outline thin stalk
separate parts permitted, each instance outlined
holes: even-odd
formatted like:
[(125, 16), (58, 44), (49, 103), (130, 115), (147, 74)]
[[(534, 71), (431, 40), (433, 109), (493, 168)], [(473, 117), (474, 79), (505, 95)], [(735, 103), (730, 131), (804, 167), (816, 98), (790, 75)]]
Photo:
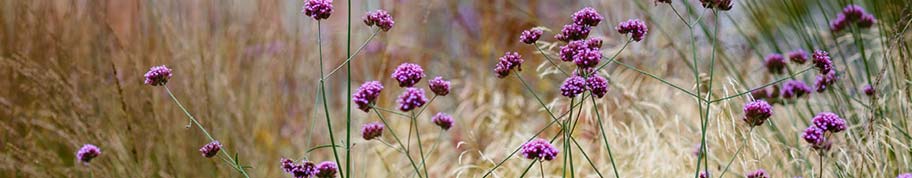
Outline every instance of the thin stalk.
[[(352, 109), (351, 104), (352, 91), (351, 86), (352, 81), (351, 76), (351, 65), (350, 61), (346, 61), (347, 71), (347, 81), (346, 85), (347, 89), (346, 98), (346, 116), (346, 154), (345, 173), (340, 177), (344, 178), (346, 176), (351, 177), (351, 113)], [(347, 58), (350, 59), (352, 55), (351, 50), (351, 14), (352, 10), (351, 5), (351, 0), (348, 0), (347, 5), (348, 6), (347, 11), (348, 14), (346, 18), (347, 20), (346, 46), (346, 50)]]
[[(329, 112), (327, 99), (326, 95), (325, 82), (324, 80), (320, 80), (320, 87), (323, 103), (322, 101), (328, 130), (331, 144), (336, 144), (331, 119)], [(318, 49), (320, 65), (320, 72), (321, 78), (324, 78), (323, 66), (322, 49), (321, 21), (318, 21)], [(339, 162), (339, 156), (336, 147), (332, 147), (333, 155), (335, 160), (338, 165)], [(340, 177), (344, 178), (344, 174)]]
[[(714, 32), (712, 40), (711, 53), (711, 59), (709, 68), (710, 70), (708, 86), (706, 98), (704, 101), (709, 99), (712, 95), (713, 84), (714, 78), (715, 61), (716, 57), (715, 53), (716, 51), (716, 45), (718, 41), (717, 37), (719, 29), (719, 20), (717, 12), (714, 8), (712, 12), (715, 18), (714, 22), (715, 22), (714, 28)], [(709, 119), (710, 108), (712, 103), (706, 103), (706, 109), (703, 126), (704, 129), (701, 140), (702, 140), (701, 147), (703, 153), (706, 153), (706, 148), (708, 147), (705, 142), (706, 140), (706, 135), (705, 131), (708, 127)], [(708, 158), (704, 158), (704, 171), (708, 172)]]
[(545, 178), (545, 175), (543, 167), (543, 163), (544, 163), (543, 161), (539, 161), (539, 165), (541, 173), (542, 178)]
[(326, 77), (329, 77), (333, 75), (336, 71), (340, 69), (352, 60), (354, 56), (355, 56), (360, 53), (361, 50), (368, 44), (369, 44), (372, 39), (377, 35), (380, 30), (379, 28), (375, 30), (374, 31), (364, 43), (350, 56), (341, 64), (336, 67), (327, 74)]
[(547, 61), (560, 71), (562, 73), (566, 76), (569, 76), (569, 73), (568, 73), (561, 68), (560, 67), (557, 63), (553, 62), (553, 60), (546, 54), (544, 52), (538, 44), (537, 42), (534, 44), (533, 44), (540, 53), (545, 57)]
[(749, 130), (748, 134), (748, 138), (745, 139), (743, 143), (739, 147), (732, 158), (729, 160), (719, 177), (721, 178), (724, 177), (724, 176), (729, 169), (734, 160), (739, 156), (743, 148), (748, 144), (747, 141), (751, 136), (752, 132), (753, 131), (755, 127), (751, 127)]
[(593, 103), (593, 110), (594, 110), (598, 120), (599, 129), (604, 143), (609, 156), (610, 161), (615, 174), (615, 178), (619, 178), (619, 174), (612, 153), (611, 149), (606, 136), (602, 118), (599, 112), (598, 105), (596, 101), (595, 102), (595, 97), (592, 97), (591, 99)]
[(727, 100), (736, 97), (738, 97), (756, 90), (762, 89), (769, 86), (777, 84), (781, 82), (789, 79), (794, 76), (801, 74), (813, 68), (814, 67), (808, 67), (798, 72), (791, 74), (789, 75), (791, 76), (781, 78), (774, 81), (749, 90), (744, 92), (739, 93), (734, 95), (727, 96), (719, 99), (709, 101), (711, 102), (709, 103), (714, 103)]
[[(420, 170), (415, 163), (414, 160), (409, 153), (410, 152), (406, 149), (406, 146), (402, 143), (400, 138), (397, 135), (394, 130), (395, 129), (389, 128), (391, 129), (387, 129), (394, 138), (396, 141), (405, 151), (404, 153), (410, 162), (413, 168), (418, 175), (419, 178), (421, 178), (421, 172)], [(380, 112), (376, 110), (374, 110), (374, 112), (381, 120), (386, 126), (391, 126)]]
[[(415, 129), (417, 142), (418, 143), (419, 153), (421, 160), (422, 163), (426, 162), (426, 158), (425, 158), (423, 149), (423, 145), (421, 141), (421, 135), (418, 127), (417, 116), (418, 115), (413, 115), (412, 118), (411, 117)], [(425, 176), (425, 177), (429, 177), (429, 176), (426, 165), (422, 165), (424, 170)], [(436, 94), (435, 97), (436, 99)]]
[(618, 55), (623, 51), (625, 50), (628, 45), (632, 42), (632, 38), (628, 37), (628, 38), (622, 48), (616, 52), (615, 53), (612, 57), (607, 60), (609, 61), (605, 63), (600, 66), (594, 70), (594, 73), (596, 73), (600, 70), (607, 66), (610, 63), (615, 60)]
[(404, 113), (398, 112), (393, 110), (380, 107), (374, 106), (372, 104), (371, 108), (374, 109), (381, 111), (406, 117), (410, 117), (409, 115)]
[[(564, 143), (565, 153), (566, 159), (569, 164), (569, 169), (570, 177), (572, 178), (575, 176), (574, 173), (574, 168), (572, 150), (570, 145), (572, 136), (572, 128), (570, 128), (570, 124), (573, 120), (573, 113), (574, 105), (572, 104), (575, 98), (571, 98), (570, 110), (570, 114), (568, 118), (564, 123), (564, 128), (569, 128), (565, 131), (564, 132), (564, 139), (563, 137)], [(579, 114), (576, 116), (579, 117)], [(582, 106), (579, 107), (582, 108)]]
[(679, 90), (693, 97), (695, 97), (700, 100), (705, 101), (705, 100), (701, 98), (696, 94), (683, 88), (669, 82), (655, 75), (644, 71), (628, 64), (614, 60), (615, 61), (610, 61), (619, 64), (627, 68), (648, 76), (674, 88)]
[(600, 172), (597, 167), (592, 161), (585, 151), (581, 146), (576, 139), (571, 137), (571, 141), (576, 145), (580, 152), (581, 153), (582, 153), (584, 157), (588, 162), (590, 165), (600, 178), (603, 178), (603, 176)]

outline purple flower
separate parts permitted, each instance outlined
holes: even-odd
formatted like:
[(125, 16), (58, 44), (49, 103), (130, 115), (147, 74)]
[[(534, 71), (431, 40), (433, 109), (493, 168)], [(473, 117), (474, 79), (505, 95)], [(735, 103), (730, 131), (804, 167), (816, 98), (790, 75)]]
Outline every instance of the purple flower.
[(280, 162), (282, 166), (282, 170), (287, 173), (292, 173), (292, 172), (295, 168), (296, 164), (294, 164), (294, 161), (286, 158), (281, 158)]
[(802, 136), (803, 139), (808, 143), (812, 145), (816, 145), (824, 142), (826, 138), (825, 138), (824, 134), (825, 130), (819, 128), (813, 125), (809, 126), (811, 127), (806, 128)]
[(701, 4), (706, 8), (713, 8), (725, 11), (730, 10), (733, 6), (733, 2), (730, 0), (700, 0)]
[(402, 111), (410, 111), (413, 109), (423, 106), (427, 102), (427, 98), (425, 97), (425, 93), (423, 89), (410, 87), (409, 86), (403, 94), (399, 96), (398, 101), (400, 105), (399, 109)]
[(709, 177), (709, 172), (705, 171), (701, 171), (700, 175), (699, 173), (699, 178), (709, 178), (710, 176)]
[(820, 74), (826, 74), (830, 73), (833, 69), (833, 65), (830, 57), (829, 56), (828, 52), (821, 50), (815, 50), (815, 51), (812, 56), (813, 60), (812, 61), (815, 67), (819, 70)]
[(698, 143), (694, 146), (694, 147), (692, 151), (692, 153), (693, 155), (698, 157), (702, 155), (701, 154), (703, 147), (702, 149), (702, 144)]
[(378, 137), (382, 136), (382, 133), (385, 127), (382, 123), (376, 122), (372, 122), (363, 125), (361, 130), (362, 138), (366, 140), (371, 140)]
[(842, 12), (846, 17), (848, 20), (852, 20), (852, 21), (860, 19), (863, 15), (867, 14), (863, 8), (857, 5), (853, 4), (844, 7)]
[(222, 146), (219, 141), (213, 141), (201, 147), (199, 150), (204, 157), (210, 158), (216, 155), (220, 150)]
[(509, 75), (510, 71), (515, 68), (521, 72), (521, 65), (524, 61), (522, 58), (522, 56), (515, 52), (507, 52), (504, 56), (499, 58), (499, 61), (494, 70), (495, 74), (497, 78), (503, 78)]
[(568, 24), (563, 26), (563, 28), (560, 33), (555, 35), (554, 38), (555, 38), (561, 41), (567, 42), (576, 40), (580, 40), (584, 39), (588, 37), (591, 29), (591, 27), (586, 25), (572, 24)]
[(872, 27), (875, 22), (876, 24), (876, 20), (873, 15), (869, 14), (866, 14), (862, 16), (857, 23), (859, 27), (866, 28)]
[(603, 20), (603, 18), (594, 8), (590, 7), (586, 7), (576, 12), (572, 15), (572, 20), (573, 20), (575, 24), (581, 25), (596, 26)]
[(358, 108), (365, 112), (367, 112), (370, 110), (371, 106), (379, 96), (384, 87), (380, 82), (376, 81), (369, 81), (362, 84), (353, 95), (352, 98), (353, 102), (358, 106)]
[(591, 38), (586, 40), (586, 47), (592, 50), (598, 50), (601, 48), (602, 44), (602, 40), (598, 38)]
[(566, 79), (563, 84), (560, 88), (561, 92), (561, 95), (572, 98), (584, 92), (586, 88), (586, 80), (579, 76), (574, 75)]
[(764, 169), (759, 169), (755, 171), (747, 174), (746, 177), (749, 178), (769, 178), (769, 177)]
[(784, 98), (789, 99), (793, 97), (797, 97), (795, 98), (801, 97), (812, 92), (811, 88), (804, 83), (804, 82), (797, 80), (789, 80), (783, 84), (783, 90), (781, 90), (781, 96)]
[(899, 175), (895, 178), (912, 178), (912, 173), (904, 173)]
[(534, 28), (527, 30), (523, 31), (520, 37), (520, 41), (527, 44), (533, 44), (538, 40), (539, 40), (543, 32), (541, 29), (535, 28)]
[(744, 121), (748, 123), (751, 127), (756, 126), (762, 125), (773, 113), (772, 106), (763, 100), (755, 100), (744, 105), (743, 112), (744, 110), (745, 115), (743, 118)]
[(387, 31), (392, 28), (395, 23), (392, 18), (387, 11), (383, 10), (377, 10), (369, 12), (362, 18), (365, 24), (369, 26), (373, 26), (375, 25), (379, 28), (384, 31)]
[(631, 36), (634, 41), (641, 41), (648, 32), (648, 29), (646, 25), (641, 20), (637, 19), (629, 19), (628, 21), (622, 22), (616, 27), (616, 29), (619, 33), (623, 34), (627, 34), (629, 33), (633, 35)]
[(573, 58), (574, 63), (580, 68), (590, 68), (594, 67), (600, 62), (601, 58), (601, 54), (598, 50), (586, 49), (585, 50), (579, 51)]
[(303, 163), (294, 165), (294, 167), (291, 171), (290, 174), (291, 174), (296, 178), (310, 178), (310, 177), (315, 175), (317, 171), (315, 166), (313, 162), (302, 160), (302, 162)]
[(399, 87), (412, 87), (422, 79), (425, 75), (423, 70), (421, 66), (413, 63), (401, 63), (396, 69), (391, 76), (391, 77), (399, 82)]
[(788, 53), (789, 59), (793, 62), (800, 64), (802, 64), (806, 63), (807, 59), (808, 59), (807, 52), (802, 49), (798, 49)]
[(826, 90), (826, 88), (835, 83), (835, 82), (838, 78), (835, 73), (835, 71), (829, 71), (831, 72), (824, 75), (818, 75), (815, 82), (816, 91), (818, 92), (822, 92)]
[(586, 79), (586, 83), (588, 88), (592, 94), (593, 95), (598, 98), (601, 98), (607, 93), (608, 89), (608, 83), (606, 79), (596, 74), (593, 74)]
[(80, 148), (76, 154), (76, 158), (84, 164), (88, 164), (91, 160), (97, 157), (101, 154), (101, 150), (96, 146), (92, 144), (85, 144)]
[(837, 32), (841, 31), (846, 28), (849, 24), (850, 21), (847, 18), (844, 14), (837, 14), (837, 15), (830, 23), (830, 28), (832, 31)]
[(765, 60), (765, 65), (769, 71), (770, 73), (777, 74), (781, 74), (786, 66), (787, 65), (786, 61), (782, 55), (773, 53), (767, 56)]
[(834, 113), (830, 112), (821, 112), (813, 118), (813, 124), (817, 127), (823, 130), (836, 133), (840, 132), (846, 129), (847, 127), (844, 119), (840, 118), (839, 116)]
[(312, 17), (316, 20), (326, 19), (330, 16), (333, 11), (332, 0), (308, 0), (303, 8), (302, 13), (308, 16)]
[(449, 115), (442, 112), (438, 112), (435, 116), (432, 117), (432, 122), (440, 127), (445, 130), (447, 130), (452, 127), (454, 121), (452, 117)]
[(322, 162), (316, 166), (316, 171), (315, 176), (319, 178), (331, 178), (335, 177), (335, 176), (338, 171), (338, 167), (336, 163), (329, 161), (325, 161), (323, 162)]
[(450, 81), (443, 80), (442, 77), (438, 76), (433, 79), (428, 81), (430, 90), (437, 95), (444, 96), (446, 96), (450, 91)]
[(559, 150), (549, 143), (546, 139), (536, 138), (526, 143), (521, 146), (521, 150), (522, 156), (528, 159), (549, 161), (555, 159), (559, 151)]
[(169, 80), (172, 76), (172, 70), (163, 65), (159, 66), (152, 66), (148, 72), (144, 74), (145, 79), (144, 84), (154, 86), (164, 86)]
[(586, 41), (582, 40), (575, 40), (577, 41), (572, 41), (567, 44), (568, 45), (561, 46), (561, 48), (559, 54), (561, 60), (566, 62), (574, 60), (574, 56), (581, 51), (586, 49), (588, 48), (588, 44)]
[(875, 90), (870, 84), (866, 84), (863, 88), (863, 93), (868, 96), (873, 96), (875, 94)]

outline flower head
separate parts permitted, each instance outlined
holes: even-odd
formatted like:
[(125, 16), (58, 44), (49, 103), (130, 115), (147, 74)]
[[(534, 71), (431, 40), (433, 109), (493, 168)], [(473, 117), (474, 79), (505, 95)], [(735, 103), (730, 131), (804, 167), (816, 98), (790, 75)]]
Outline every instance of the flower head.
[(335, 177), (335, 176), (338, 171), (338, 167), (336, 163), (334, 162), (329, 161), (326, 161), (322, 162), (316, 166), (316, 171), (315, 176), (319, 178), (330, 178)]
[(521, 146), (521, 150), (522, 156), (528, 159), (548, 161), (552, 160), (556, 157), (559, 152), (559, 150), (549, 143), (546, 139), (537, 138), (525, 143)]
[(581, 9), (573, 14), (572, 16), (572, 20), (573, 20), (575, 24), (581, 25), (596, 26), (603, 20), (603, 18), (594, 8), (590, 7), (586, 7), (582, 9)]
[(830, 57), (829, 56), (828, 52), (821, 50), (815, 50), (815, 51), (812, 56), (813, 60), (812, 61), (815, 67), (819, 70), (820, 74), (826, 74), (830, 73), (833, 69), (833, 64)]
[(358, 106), (358, 108), (365, 112), (369, 111), (371, 106), (379, 96), (381, 91), (384, 89), (383, 85), (377, 81), (369, 81), (362, 84), (353, 95), (352, 98), (353, 102)]
[(809, 126), (811, 127), (806, 128), (802, 136), (803, 139), (808, 143), (812, 145), (816, 145), (824, 142), (826, 138), (825, 139), (824, 134), (825, 130), (819, 128), (813, 125)]
[(826, 131), (837, 133), (842, 131), (846, 129), (847, 127), (844, 119), (840, 118), (839, 116), (834, 113), (830, 112), (821, 112), (813, 118), (813, 123), (816, 127)]
[(904, 173), (899, 175), (898, 174), (897, 178), (912, 178), (912, 173)]
[(295, 165), (294, 161), (286, 158), (281, 158), (280, 162), (282, 166), (282, 170), (287, 173), (292, 173), (293, 169), (295, 169), (296, 163)]
[(764, 169), (759, 169), (755, 171), (747, 174), (746, 177), (749, 178), (769, 178), (769, 177)]
[(743, 110), (745, 114), (743, 120), (751, 126), (758, 126), (763, 124), (773, 113), (772, 106), (763, 100), (756, 100), (745, 104)]
[(76, 158), (84, 164), (88, 164), (91, 160), (97, 157), (101, 154), (101, 150), (96, 146), (91, 144), (86, 144), (80, 148), (76, 154)]
[(807, 52), (802, 49), (798, 49), (788, 53), (788, 56), (791, 61), (795, 63), (802, 64), (806, 63), (807, 59), (808, 59)]
[(700, 175), (699, 173), (699, 178), (709, 178), (709, 172), (705, 171), (701, 171)]
[(159, 66), (155, 66), (151, 67), (149, 71), (144, 75), (145, 79), (144, 84), (154, 86), (164, 86), (169, 80), (172, 76), (172, 70), (163, 65)]
[(398, 101), (400, 105), (399, 109), (402, 111), (410, 111), (413, 109), (423, 106), (427, 102), (427, 98), (425, 97), (425, 93), (423, 89), (410, 87), (409, 86), (403, 94), (399, 96)]
[(520, 37), (520, 41), (527, 44), (533, 44), (538, 40), (539, 40), (543, 32), (541, 29), (535, 28), (534, 28), (527, 30), (523, 31)]
[(875, 90), (870, 84), (866, 84), (863, 88), (863, 93), (868, 96), (873, 96), (875, 94)]
[(216, 155), (220, 150), (222, 146), (219, 141), (213, 141), (201, 147), (199, 150), (204, 157), (210, 158)]
[(561, 95), (572, 98), (584, 92), (586, 88), (586, 80), (579, 76), (574, 75), (566, 79), (560, 88), (561, 92)]
[(835, 71), (830, 71), (829, 73), (822, 75), (818, 75), (815, 82), (816, 91), (818, 92), (822, 92), (826, 90), (829, 86), (835, 83), (835, 82), (838, 78), (835, 73)]
[(789, 80), (783, 84), (783, 90), (781, 90), (781, 96), (784, 98), (789, 99), (793, 97), (801, 97), (812, 92), (811, 88), (804, 83), (804, 82), (797, 80)]
[(781, 74), (786, 66), (787, 64), (785, 59), (782, 55), (778, 54), (771, 54), (765, 58), (765, 65), (769, 72), (775, 74)]
[(872, 27), (875, 22), (876, 24), (876, 20), (873, 15), (869, 14), (865, 14), (859, 19), (858, 23), (857, 23), (859, 27), (866, 28)]
[(497, 78), (503, 78), (509, 75), (511, 70), (515, 68), (521, 72), (521, 65), (524, 61), (522, 58), (522, 56), (515, 52), (507, 52), (504, 56), (499, 58), (499, 61), (496, 66), (494, 70), (495, 74)]
[(308, 0), (303, 8), (302, 13), (308, 16), (312, 17), (316, 20), (326, 19), (331, 15), (333, 11), (332, 0)]
[(446, 113), (440, 112), (433, 116), (432, 118), (432, 122), (440, 127), (445, 130), (447, 130), (452, 127), (454, 121), (452, 117)]
[(601, 48), (602, 44), (602, 40), (599, 38), (594, 37), (586, 40), (586, 47), (592, 50), (598, 50)]
[(375, 25), (379, 28), (384, 31), (387, 31), (392, 28), (395, 23), (392, 18), (387, 11), (383, 10), (377, 10), (369, 12), (362, 18), (365, 24), (369, 26), (373, 26)]
[(399, 87), (412, 87), (422, 79), (425, 75), (423, 70), (421, 66), (417, 64), (411, 63), (401, 63), (396, 69), (391, 76), (391, 77), (399, 82)]
[(580, 40), (584, 39), (588, 37), (591, 29), (591, 27), (587, 25), (581, 25), (573, 23), (571, 24), (564, 25), (564, 26), (560, 33), (555, 35), (554, 38), (559, 40), (562, 41), (567, 42), (576, 40)]
[(608, 81), (604, 78), (598, 75), (594, 74), (593, 75), (586, 79), (586, 83), (589, 90), (592, 94), (593, 95), (598, 98), (601, 98), (607, 93), (608, 89)]
[(579, 51), (573, 58), (574, 63), (580, 68), (592, 68), (594, 67), (600, 62), (601, 58), (601, 54), (598, 50), (586, 49), (585, 50)]
[(844, 7), (842, 12), (846, 17), (847, 19), (852, 20), (856, 20), (860, 19), (863, 15), (867, 14), (864, 9), (860, 6), (853, 4), (851, 4)]
[(716, 9), (725, 11), (729, 10), (733, 7), (733, 3), (732, 0), (700, 0), (701, 3), (703, 7), (708, 8), (714, 8)]
[(438, 76), (433, 79), (428, 81), (430, 90), (437, 95), (444, 96), (446, 96), (450, 91), (450, 81), (443, 80), (442, 77)]
[(568, 43), (567, 45), (561, 46), (559, 54), (561, 60), (564, 61), (573, 61), (575, 56), (581, 51), (587, 49), (588, 47), (588, 43), (584, 40), (576, 40)]
[(648, 29), (644, 22), (638, 19), (629, 19), (628, 21), (622, 22), (616, 27), (616, 29), (619, 33), (623, 34), (627, 34), (629, 33), (633, 35), (631, 36), (634, 41), (641, 41), (645, 36), (648, 33)]
[(363, 125), (361, 130), (362, 138), (366, 140), (371, 140), (378, 137), (382, 136), (382, 133), (385, 127), (382, 123), (378, 122), (372, 122)]
[(837, 32), (841, 31), (846, 28), (849, 24), (850, 22), (844, 14), (837, 14), (837, 15), (830, 23), (830, 30)]

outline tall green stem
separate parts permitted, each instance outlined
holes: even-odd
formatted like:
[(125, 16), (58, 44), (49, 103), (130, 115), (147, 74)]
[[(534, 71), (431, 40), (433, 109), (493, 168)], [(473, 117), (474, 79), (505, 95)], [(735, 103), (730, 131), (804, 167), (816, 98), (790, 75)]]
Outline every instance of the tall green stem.
[[(319, 65), (321, 78), (320, 83), (321, 97), (322, 95), (323, 105), (327, 127), (331, 143), (332, 146), (336, 144), (332, 125), (332, 121), (330, 116), (326, 94), (324, 75), (323, 67), (322, 46), (322, 42), (321, 21), (318, 21), (318, 33), (317, 37), (318, 43)], [(333, 155), (336, 163), (339, 164), (339, 156), (336, 147), (332, 147)], [(345, 174), (342, 174), (341, 177), (344, 178)]]
[[(401, 141), (401, 140), (397, 135), (394, 130), (395, 129), (389, 128), (391, 129), (388, 129), (390, 133), (391, 134), (402, 149), (403, 153), (405, 154), (407, 158), (410, 162), (413, 168), (417, 174), (419, 178), (421, 178), (421, 172), (414, 160), (411, 156), (410, 153), (407, 148)], [(383, 115), (377, 110), (373, 110), (376, 114), (386, 126), (391, 126), (387, 121)]]
[(616, 178), (619, 178), (619, 173), (614, 160), (610, 146), (609, 142), (607, 140), (607, 136), (606, 136), (602, 118), (599, 112), (598, 106), (594, 96), (591, 98), (593, 105), (593, 110), (594, 110), (598, 120), (599, 129), (604, 143), (610, 159), (612, 167), (614, 171), (615, 175)]
[[(347, 69), (347, 81), (346, 85), (347, 89), (346, 98), (346, 139), (345, 143), (346, 145), (346, 154), (345, 173), (342, 177), (348, 176), (351, 177), (351, 112), (351, 91), (352, 93), (351, 84), (351, 61), (347, 59), (346, 63)], [(352, 55), (351, 50), (351, 14), (352, 10), (351, 5), (351, 0), (348, 0), (347, 5), (347, 18), (346, 49), (347, 58), (350, 59)]]

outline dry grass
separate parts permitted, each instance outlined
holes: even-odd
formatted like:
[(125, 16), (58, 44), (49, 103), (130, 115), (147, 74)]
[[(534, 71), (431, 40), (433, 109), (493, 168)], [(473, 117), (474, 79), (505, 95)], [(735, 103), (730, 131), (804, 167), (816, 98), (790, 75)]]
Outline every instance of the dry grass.
[[(168, 86), (231, 152), (237, 152), (253, 177), (283, 177), (278, 158), (332, 160), (329, 148), (307, 153), (308, 148), (329, 143), (317, 93), (316, 22), (299, 14), (302, 1), (76, 1), (5, 1), (0, 2), (0, 75), (1, 150), (0, 155), (0, 177), (215, 177), (240, 176), (224, 163), (199, 156), (197, 149), (208, 142), (199, 130), (184, 128), (188, 121), (161, 88), (142, 85), (142, 75), (150, 66), (166, 64), (176, 72)], [(400, 90), (388, 76), (399, 62), (419, 62), (431, 76), (441, 75), (453, 79), (454, 93), (436, 100), (423, 116), (419, 126), (425, 145), (436, 145), (428, 157), (430, 177), (479, 177), (551, 120), (516, 78), (496, 79), (491, 72), (497, 57), (508, 51), (517, 51), (528, 60), (522, 74), (557, 114), (567, 111), (568, 100), (558, 95), (557, 86), (563, 80), (532, 47), (517, 42), (520, 31), (538, 25), (558, 31), (572, 12), (583, 6), (595, 6), (607, 19), (592, 34), (604, 39), (606, 54), (619, 50), (625, 38), (612, 30), (616, 23), (633, 17), (648, 20), (651, 35), (644, 42), (631, 44), (618, 58), (688, 89), (696, 88), (689, 65), (688, 33), (667, 6), (654, 7), (651, 2), (574, 2), (556, 6), (546, 1), (389, 1), (367, 1), (353, 5), (352, 46), (357, 48), (371, 33), (358, 19), (366, 11), (381, 8), (389, 10), (397, 22), (392, 31), (379, 34), (353, 61), (353, 87), (366, 80), (379, 80), (388, 86), (378, 104), (391, 109)], [(894, 177), (899, 173), (912, 171), (910, 93), (909, 35), (909, 2), (901, 3), (894, 19), (882, 18), (881, 34), (867, 33), (874, 64), (883, 68), (882, 99), (868, 100), (846, 78), (839, 93), (814, 94), (806, 103), (777, 107), (770, 123), (749, 133), (740, 119), (746, 96), (712, 105), (707, 139), (710, 169), (716, 175), (745, 139), (748, 144), (727, 175), (736, 177), (759, 168), (769, 170), (773, 177), (810, 176), (820, 167), (815, 154), (799, 137), (813, 115), (810, 111), (837, 111), (851, 123), (847, 133), (839, 135), (826, 161), (825, 177)], [(700, 116), (694, 98), (637, 72), (613, 64), (602, 72), (611, 79), (611, 90), (598, 107), (621, 177), (691, 177), (696, 165), (692, 151), (700, 139)], [(720, 63), (716, 68), (714, 96), (728, 96), (776, 79), (762, 73), (761, 54), (769, 53), (775, 45), (800, 46), (797, 42), (779, 44), (763, 37), (756, 24), (775, 22), (740, 23), (741, 32), (726, 18), (706, 17), (706, 24), (721, 19)], [(354, 177), (413, 177), (408, 160), (392, 148), (353, 136)], [(593, 106), (586, 102), (575, 136), (601, 173), (608, 178), (614, 174), (600, 135)], [(323, 24), (325, 69), (330, 70), (345, 59), (345, 1), (335, 0), (336, 12)], [(336, 136), (344, 135), (345, 75), (343, 70), (332, 77), (327, 85)], [(836, 58), (841, 71), (863, 72), (848, 37), (821, 39), (827, 44), (843, 43), (826, 48), (843, 49)], [(88, 167), (75, 162), (75, 150), (85, 142), (99, 145), (104, 153)], [(496, 177), (517, 177), (531, 161), (514, 157), (494, 172)], [(443, 133), (427, 120), (437, 111), (454, 114), (457, 126)], [(574, 150), (575, 172), (583, 177), (597, 177), (578, 150)], [(352, 129), (379, 118), (354, 109)], [(389, 127), (401, 134), (408, 130), (407, 119), (392, 117)], [(699, 31), (698, 52), (704, 57), (711, 53), (710, 41)], [(545, 164), (545, 170), (551, 177), (560, 175), (562, 158)], [(746, 19), (754, 16), (736, 9), (730, 18)], [(545, 131), (542, 137), (550, 137), (559, 131), (557, 127)], [(879, 115), (864, 107), (873, 104), (884, 113)], [(814, 75), (807, 74), (798, 76), (810, 84)], [(803, 29), (820, 34), (829, 34), (824, 29)], [(699, 68), (706, 69), (710, 66), (702, 61)], [(392, 143), (392, 138), (385, 134), (384, 141)], [(778, 38), (789, 39), (791, 31)]]

